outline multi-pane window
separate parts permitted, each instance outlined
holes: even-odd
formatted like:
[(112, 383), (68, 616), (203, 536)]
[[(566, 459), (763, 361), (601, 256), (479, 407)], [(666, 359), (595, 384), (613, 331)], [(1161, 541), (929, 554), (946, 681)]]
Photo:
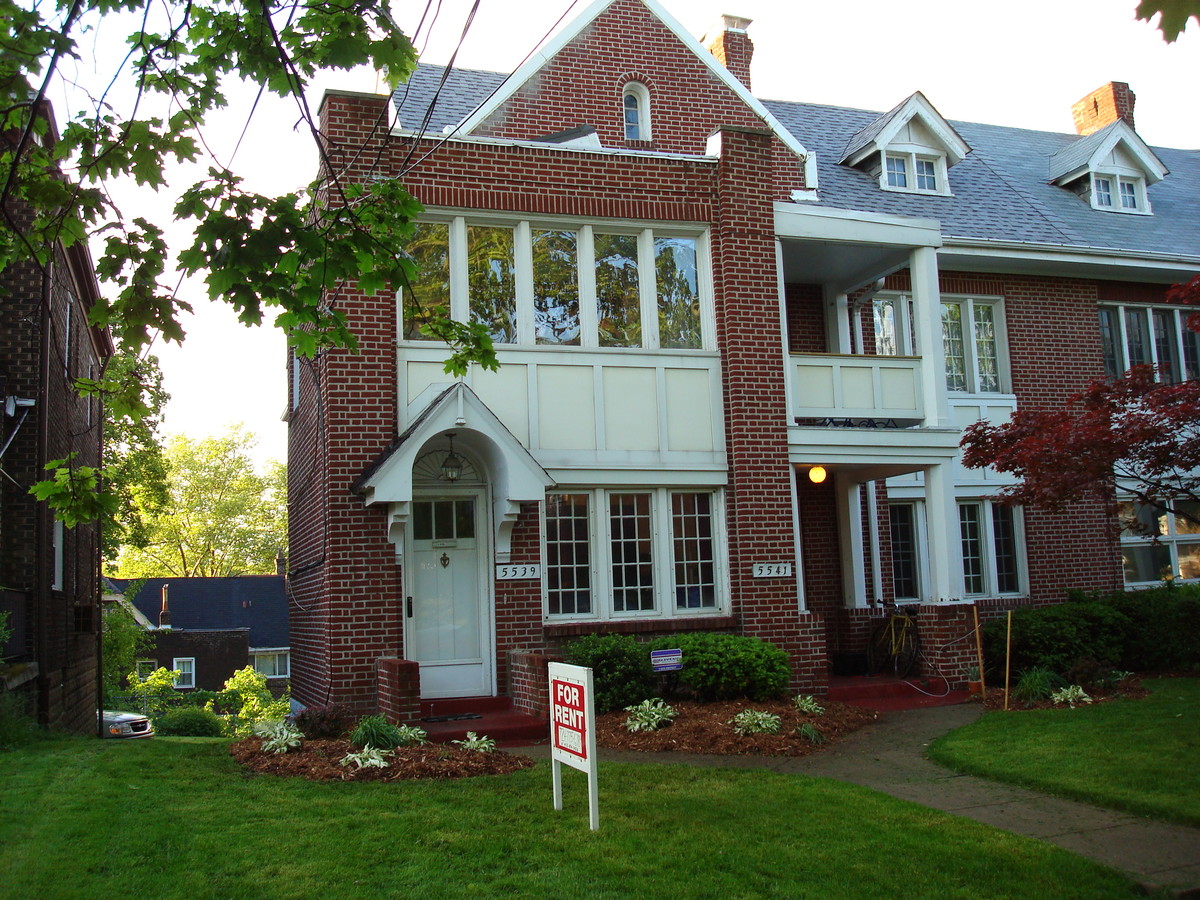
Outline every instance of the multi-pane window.
[(152, 659), (138, 659), (135, 664), (135, 669), (137, 677), (142, 680), (146, 678), (158, 668), (158, 664), (156, 660)]
[(668, 616), (715, 611), (719, 605), (718, 561), (713, 493), (657, 489), (646, 491), (606, 490), (548, 494), (545, 509), (545, 581), (548, 616), (607, 618), (634, 616)]
[(954, 392), (985, 393), (1001, 392), (1002, 388), (1000, 367), (1001, 351), (999, 309), (995, 302), (967, 298), (942, 301), (942, 332), (946, 371), (947, 389)]
[(927, 193), (945, 193), (943, 177), (938, 170), (943, 170), (944, 162), (936, 156), (923, 156), (913, 152), (904, 152), (897, 150), (891, 150), (884, 154), (883, 184), (886, 188), (894, 190)]
[(1129, 181), (1122, 180), (1119, 184), (1121, 203), (1122, 208), (1128, 210), (1134, 210), (1138, 209), (1138, 201), (1137, 190), (1135, 184)]
[(622, 107), (625, 141), (650, 141), (650, 122), (649, 110), (650, 98), (648, 89), (639, 82), (630, 82), (623, 88)]
[(545, 508), (546, 586), (549, 615), (585, 615), (592, 613), (592, 575), (591, 536), (589, 506), (590, 495), (586, 493), (548, 495)]
[(289, 663), (289, 650), (254, 650), (252, 654), (254, 668), (256, 672), (268, 678), (284, 678), (290, 676)]
[(889, 510), (893, 583), (894, 597), (899, 600), (920, 599), (920, 585), (916, 507), (910, 503), (890, 505)]
[(1139, 177), (1106, 173), (1093, 174), (1091, 200), (1095, 208), (1109, 211), (1130, 212), (1148, 212), (1144, 192), (1145, 188), (1143, 179)]
[(703, 277), (706, 245), (702, 235), (671, 228), (612, 229), (602, 231), (584, 224), (560, 227), (530, 222), (479, 224), (462, 218), (420, 225), (406, 250), (418, 268), (401, 294), (402, 333), (406, 340), (436, 340), (424, 326), (435, 316), (482, 324), (496, 344), (698, 350), (706, 347), (708, 281)]
[(1110, 377), (1117, 377), (1135, 365), (1155, 365), (1160, 380), (1172, 383), (1200, 378), (1200, 336), (1186, 327), (1187, 310), (1170, 307), (1120, 306), (1100, 306), (1098, 312), (1105, 370)]
[(172, 662), (172, 669), (180, 673), (174, 680), (173, 686), (177, 689), (190, 689), (196, 686), (195, 678), (196, 674), (194, 658), (174, 658)]
[(1119, 514), (1122, 526), (1121, 545), (1125, 583), (1130, 584), (1148, 583), (1168, 579), (1200, 579), (1200, 502), (1181, 500), (1174, 502), (1172, 512), (1153, 505), (1130, 501), (1119, 502)]
[(1019, 559), (1015, 514), (1013, 509), (982, 500), (958, 503), (964, 593), (971, 596), (1019, 593), (1020, 588)]
[(1112, 179), (1105, 177), (1095, 176), (1094, 181), (1094, 186), (1095, 204), (1100, 207), (1104, 207), (1109, 208), (1113, 206)]
[(873, 302), (874, 335), (876, 355), (889, 356), (914, 355), (916, 346), (913, 298), (902, 295), (898, 297), (876, 297)]

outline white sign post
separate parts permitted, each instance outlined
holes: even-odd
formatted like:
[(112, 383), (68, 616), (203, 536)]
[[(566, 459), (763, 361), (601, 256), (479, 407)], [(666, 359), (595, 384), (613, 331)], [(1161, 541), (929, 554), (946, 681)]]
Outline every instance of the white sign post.
[(586, 773), (588, 777), (589, 817), (591, 830), (596, 831), (599, 825), (594, 698), (592, 670), (588, 668), (552, 662), (549, 666), (549, 681), (553, 796), (554, 810), (562, 810), (562, 763)]

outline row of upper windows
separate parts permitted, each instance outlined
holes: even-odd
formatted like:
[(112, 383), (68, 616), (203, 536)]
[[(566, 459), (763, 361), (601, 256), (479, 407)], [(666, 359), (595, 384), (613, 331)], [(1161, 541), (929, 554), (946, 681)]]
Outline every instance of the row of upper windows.
[(1200, 335), (1188, 328), (1186, 322), (1189, 312), (1175, 307), (1131, 306), (1100, 306), (1098, 312), (1105, 371), (1110, 377), (1116, 377), (1138, 364), (1155, 366), (1161, 380), (1172, 383), (1200, 378)]
[(408, 288), (402, 291), (402, 334), (405, 340), (436, 340), (423, 326), (439, 316), (483, 325), (497, 344), (660, 349), (704, 349), (707, 345), (709, 296), (705, 234), (658, 228), (629, 229), (522, 222), (500, 224), (468, 222), (463, 216), (449, 220), (420, 223), (406, 250), (417, 266)]

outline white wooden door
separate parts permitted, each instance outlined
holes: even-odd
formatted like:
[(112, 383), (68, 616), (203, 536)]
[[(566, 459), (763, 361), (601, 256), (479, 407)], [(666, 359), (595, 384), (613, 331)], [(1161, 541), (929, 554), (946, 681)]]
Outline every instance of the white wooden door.
[(421, 663), (421, 697), (428, 698), (492, 695), (491, 656), (492, 637), (485, 579), (486, 540), (481, 521), (482, 495), (413, 499), (406, 559), (408, 594), (406, 601), (406, 657)]

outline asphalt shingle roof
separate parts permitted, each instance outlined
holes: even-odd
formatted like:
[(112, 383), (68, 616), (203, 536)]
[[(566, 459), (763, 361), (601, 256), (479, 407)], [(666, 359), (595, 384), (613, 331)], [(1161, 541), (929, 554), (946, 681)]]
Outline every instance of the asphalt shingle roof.
[[(158, 623), (163, 584), (168, 585), (168, 603), (172, 628), (180, 630), (223, 630), (249, 628), (249, 645), (254, 648), (290, 647), (288, 607), (284, 576), (249, 575), (236, 577), (188, 578), (148, 578), (135, 596), (127, 598), (154, 624)], [(123, 592), (132, 582), (126, 579), (107, 579), (117, 590)]]
[[(947, 240), (968, 239), (1054, 245), (1070, 248), (1200, 257), (1200, 151), (1151, 147), (1171, 174), (1146, 190), (1153, 215), (1134, 215), (1096, 210), (1070, 190), (1049, 184), (1051, 160), (1057, 158), (1056, 169), (1077, 156), (1085, 158), (1093, 140), (1074, 135), (958, 121), (949, 123), (973, 150), (948, 172), (951, 196), (912, 194), (881, 190), (876, 178), (862, 171), (838, 164), (848, 145), (881, 128), (887, 114), (841, 107), (782, 101), (763, 101), (764, 105), (799, 142), (818, 155), (820, 206), (937, 219)], [(436, 96), (436, 101), (427, 131), (438, 134), (466, 118), (504, 82), (505, 74), (472, 70), (453, 70), (439, 93), (442, 67), (421, 65), (408, 84), (394, 95), (403, 128), (415, 130)]]

